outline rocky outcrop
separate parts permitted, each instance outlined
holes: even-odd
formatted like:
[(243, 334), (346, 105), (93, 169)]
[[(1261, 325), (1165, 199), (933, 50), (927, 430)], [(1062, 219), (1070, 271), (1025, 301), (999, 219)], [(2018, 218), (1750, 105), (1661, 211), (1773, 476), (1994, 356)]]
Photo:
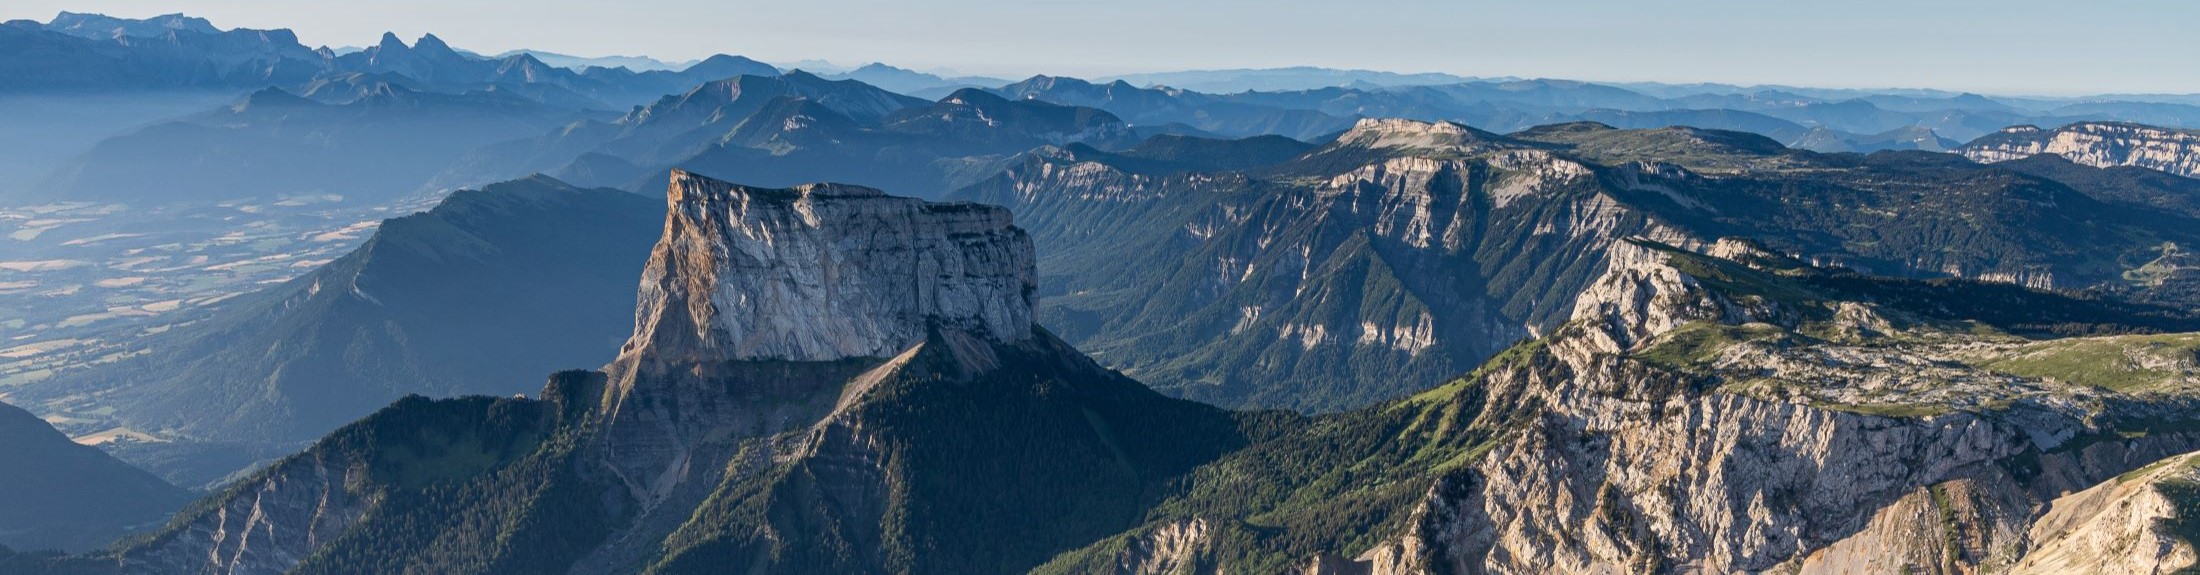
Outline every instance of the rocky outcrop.
[[(633, 503), (633, 512), (573, 568), (577, 573), (623, 573), (651, 561), (659, 573), (723, 572), (723, 555), (737, 548), (762, 572), (970, 572), (1033, 564), (1104, 529), (1120, 529), (1136, 514), (1134, 491), (1212, 457), (1227, 441), (1227, 420), (1220, 410), (1165, 398), (1093, 362), (1031, 323), (1035, 267), (1030, 242), (1002, 209), (972, 204), (934, 204), (849, 186), (817, 185), (781, 190), (748, 188), (675, 172), (665, 235), (644, 273), (635, 334), (614, 363), (579, 464)], [(761, 517), (729, 512), (759, 505), (775, 510)], [(944, 491), (930, 484), (949, 478), (958, 486)]]
[(2200, 133), (2126, 123), (2084, 122), (2049, 130), (2031, 126), (2012, 127), (1976, 140), (1955, 151), (1976, 161), (1988, 163), (2019, 159), (2041, 154), (2059, 155), (2075, 163), (2102, 168), (2124, 166), (2142, 167), (2189, 177), (2200, 177)]
[(1337, 145), (1368, 149), (1408, 149), (1437, 152), (1463, 153), (1516, 146), (1499, 136), (1454, 122), (1429, 122), (1392, 118), (1363, 118), (1336, 140)]
[(1563, 321), (1576, 293), (1602, 270), (1605, 249), (1621, 237), (1644, 236), (1685, 245), (1696, 241), (1615, 198), (1592, 166), (1547, 147), (1448, 123), (1372, 119), (1272, 173), (1142, 175), (1140, 164), (1117, 158), (1038, 154), (966, 193), (974, 199), (1011, 205), (1054, 251), (1046, 256), (1074, 290), (1042, 308), (1048, 327), (1160, 389), (1221, 405), (1329, 410), (1365, 405), (1410, 393), (1472, 368), (1473, 363)]
[[(848, 506), (833, 520), (881, 526), (887, 491), (883, 445), (894, 441), (860, 413), (877, 387), (978, 379), (1014, 367), (1065, 380), (1087, 380), (1117, 396), (1132, 388), (1152, 402), (1169, 402), (1096, 365), (1038, 329), (1031, 321), (1035, 271), (1030, 242), (1000, 208), (968, 204), (933, 204), (858, 187), (820, 184), (788, 189), (747, 188), (681, 172), (674, 175), (664, 233), (644, 271), (632, 338), (603, 372), (561, 372), (544, 391), (544, 400), (475, 398), (435, 401), (413, 397), (335, 433), (305, 453), (285, 460), (187, 512), (181, 521), (117, 555), (127, 573), (354, 572), (315, 557), (401, 544), (360, 539), (358, 533), (413, 533), (420, 522), (494, 520), (451, 529), (474, 537), (543, 528), (569, 548), (523, 550), (529, 559), (510, 559), (503, 548), (438, 547), (441, 560), (522, 563), (541, 560), (581, 573), (628, 573), (666, 552), (665, 542), (723, 488), (799, 459), (834, 484), (832, 498)], [(506, 495), (474, 501), (440, 498), (455, 488)], [(526, 500), (562, 497), (557, 509), (530, 509)], [(504, 525), (516, 513), (544, 513), (547, 518)], [(412, 560), (387, 556), (376, 572)], [(498, 476), (518, 465), (530, 469), (518, 476)], [(1084, 428), (1085, 419), (1057, 418)]]
[[(1606, 353), (1619, 353), (1691, 322), (1702, 321), (1737, 324), (1776, 319), (1777, 310), (1760, 306), (1752, 309), (1705, 288), (1695, 277), (1666, 264), (1664, 253), (1637, 240), (1620, 242), (1609, 251), (1610, 264), (1606, 272), (1586, 289), (1576, 301), (1572, 317), (1589, 326), (1578, 334), (1590, 340), (1596, 350)], [(1725, 241), (1718, 244), (1723, 250), (1734, 243)]]
[(216, 508), (161, 536), (159, 543), (123, 557), (123, 572), (148, 574), (199, 573), (218, 575), (252, 575), (284, 573), (356, 524), (375, 502), (354, 492), (347, 487), (365, 479), (353, 462), (325, 460), (312, 454), (290, 460), (272, 471), (231, 488)]
[(2172, 520), (2192, 521), (2191, 513), (2200, 512), (2190, 501), (2178, 501), (2165, 489), (2175, 490), (2174, 484), (2183, 483), (2187, 495), (2200, 476), (2193, 466), (2193, 455), (2170, 458), (2147, 468), (2053, 500), (2047, 513), (2032, 524), (2029, 536), (2035, 548), (2009, 572), (2021, 574), (2146, 575), (2177, 572), (2199, 561), (2191, 544), (2173, 533)]
[[(1954, 573), (2024, 564), (2070, 565), (2059, 556), (2120, 554), (2122, 564), (2174, 565), (2192, 553), (2160, 534), (2141, 537), (2136, 550), (2129, 529), (2077, 540), (2061, 534), (2084, 522), (2129, 526), (2173, 515), (2161, 504), (2108, 511), (2075, 495), (2050, 503), (2059, 492), (2083, 487), (2200, 443), (2200, 437), (2171, 433), (2131, 442), (2065, 446), (2067, 437), (2101, 433), (2089, 391), (2038, 384), (1964, 410), (1868, 413), (1834, 393), (1801, 400), (1759, 396), (1743, 389), (1713, 390), (1717, 374), (1740, 373), (1775, 381), (1809, 381), (1818, 386), (1916, 394), (1913, 405), (1954, 400), (1903, 385), (1877, 383), (1871, 369), (1785, 374), (1776, 345), (1720, 358), (1726, 367), (1709, 373), (1655, 368), (1637, 357), (1714, 326), (1781, 331), (1803, 320), (1801, 313), (1755, 295), (1736, 297), (1669, 263), (1674, 249), (1632, 240), (1612, 250), (1609, 271), (1583, 294), (1571, 323), (1544, 340), (1549, 362), (1519, 362), (1482, 378), (1488, 396), (1535, 409), (1533, 418), (1474, 464), (1470, 473), (1444, 479), (1423, 498), (1405, 533), (1350, 560), (1323, 557), (1307, 565), (1305, 573), (1757, 573)], [(1885, 366), (1879, 369), (1962, 371), (1942, 355), (1913, 367)], [(1836, 324), (1868, 313), (1850, 305), (1833, 314)], [(1713, 251), (1749, 253), (1744, 246), (1722, 242)], [(1929, 373), (1955, 383), (1967, 381), (1950, 373)]]
[(635, 333), (623, 349), (620, 361), (646, 369), (706, 362), (752, 360), (827, 361), (859, 357), (888, 358), (921, 341), (929, 326), (984, 333), (1007, 343), (1030, 337), (1034, 264), (1030, 239), (1011, 225), (1007, 210), (972, 204), (933, 204), (854, 186), (819, 184), (781, 190), (748, 188), (676, 171), (668, 193), (669, 210), (664, 235), (644, 271)]
[(611, 365), (603, 409), (602, 464), (638, 500), (683, 513), (679, 500), (700, 498), (717, 482), (717, 467), (693, 468), (703, 461), (724, 460), (741, 438), (765, 437), (811, 424), (831, 411), (847, 381), (945, 330), (1008, 345), (1032, 340), (1035, 273), (1031, 243), (1003, 209), (973, 204), (935, 204), (855, 186), (816, 184), (790, 189), (749, 188), (677, 170), (669, 186), (665, 231), (643, 272), (634, 333)]

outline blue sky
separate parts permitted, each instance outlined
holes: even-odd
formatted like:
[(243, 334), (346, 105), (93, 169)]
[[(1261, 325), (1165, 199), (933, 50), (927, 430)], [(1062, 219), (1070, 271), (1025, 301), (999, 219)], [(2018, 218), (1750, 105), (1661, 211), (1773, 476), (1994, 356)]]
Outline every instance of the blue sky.
[(2008, 94), (2200, 92), (2200, 36), (2189, 29), (2200, 20), (2200, 3), (2184, 0), (1846, 0), (1832, 3), (1771, 0), (1558, 0), (1531, 2), (1396, 0), (1321, 2), (1298, 0), (947, 0), (775, 1), (673, 0), (378, 0), (366, 2), (287, 0), (8, 0), (0, 5), (0, 18), (48, 19), (60, 9), (136, 17), (178, 11), (211, 18), (218, 27), (293, 28), (308, 44), (365, 45), (388, 29), (409, 40), (430, 31), (456, 46), (491, 53), (521, 46), (584, 55), (644, 54), (677, 61), (723, 51), (778, 62), (816, 58), (847, 64), (882, 61), (906, 67), (1014, 77), (1043, 73), (1089, 76), (1162, 70), (1301, 65), (1614, 81), (1773, 83), (1836, 87), (1926, 87)]

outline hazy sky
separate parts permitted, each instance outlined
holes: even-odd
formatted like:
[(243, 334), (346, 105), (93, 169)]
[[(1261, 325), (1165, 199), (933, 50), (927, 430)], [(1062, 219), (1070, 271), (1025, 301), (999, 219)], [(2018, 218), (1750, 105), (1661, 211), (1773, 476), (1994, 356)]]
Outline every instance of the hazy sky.
[(311, 0), (4, 0), (0, 18), (48, 19), (60, 9), (137, 17), (179, 11), (209, 18), (219, 27), (292, 28), (310, 45), (367, 45), (387, 29), (409, 40), (431, 31), (456, 46), (490, 54), (519, 46), (582, 55), (643, 54), (676, 61), (723, 52), (776, 62), (816, 58), (847, 64), (882, 61), (906, 67), (1014, 77), (1043, 73), (1091, 76), (1142, 71), (1299, 65), (1616, 81), (1775, 83), (1838, 87), (1928, 87), (2002, 93), (2200, 92), (2200, 35), (2190, 30), (2200, 19), (2200, 2), (2181, 0), (1849, 0), (1830, 2), (1775, 0), (1521, 0), (1509, 2), (1413, 0), (1312, 1), (1308, 0), (867, 0), (855, 1), (595, 0), (376, 0), (364, 3)]

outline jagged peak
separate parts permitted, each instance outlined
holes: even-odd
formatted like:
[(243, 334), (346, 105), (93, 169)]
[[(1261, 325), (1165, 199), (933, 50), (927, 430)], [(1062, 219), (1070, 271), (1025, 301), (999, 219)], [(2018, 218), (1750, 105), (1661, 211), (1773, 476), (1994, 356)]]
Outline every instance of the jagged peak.
[(665, 231), (644, 272), (635, 333), (623, 349), (619, 363), (643, 372), (730, 361), (759, 360), (821, 361), (892, 357), (920, 341), (935, 327), (971, 333), (1002, 342), (1019, 342), (1033, 337), (1032, 305), (1036, 274), (1031, 243), (1003, 208), (967, 203), (932, 203), (861, 186), (821, 183), (778, 189), (743, 186), (673, 169), (666, 197), (669, 207)]
[(438, 53), (456, 53), (448, 44), (438, 37), (431, 33), (425, 34), (414, 43), (413, 49)]
[(376, 48), (383, 51), (400, 51), (407, 50), (408, 46), (393, 32), (385, 32), (381, 37), (377, 44)]

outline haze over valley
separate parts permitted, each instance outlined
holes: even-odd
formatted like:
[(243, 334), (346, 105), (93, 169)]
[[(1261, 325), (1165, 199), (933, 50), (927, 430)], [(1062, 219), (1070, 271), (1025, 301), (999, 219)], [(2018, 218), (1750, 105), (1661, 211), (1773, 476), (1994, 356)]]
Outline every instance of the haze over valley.
[(934, 52), (882, 53), (870, 62), (774, 44), (752, 59), (735, 33), (711, 52), (588, 56), (567, 46), (472, 46), (395, 32), (311, 46), (294, 30), (237, 28), (186, 13), (138, 18), (70, 11), (0, 26), (0, 458), (0, 573), (1353, 573), (2172, 573), (2200, 559), (2200, 112), (2200, 95), (2074, 87), (2003, 94), (1940, 89), (1590, 80), (1312, 66), (1178, 67), (1002, 77), (943, 70)]

